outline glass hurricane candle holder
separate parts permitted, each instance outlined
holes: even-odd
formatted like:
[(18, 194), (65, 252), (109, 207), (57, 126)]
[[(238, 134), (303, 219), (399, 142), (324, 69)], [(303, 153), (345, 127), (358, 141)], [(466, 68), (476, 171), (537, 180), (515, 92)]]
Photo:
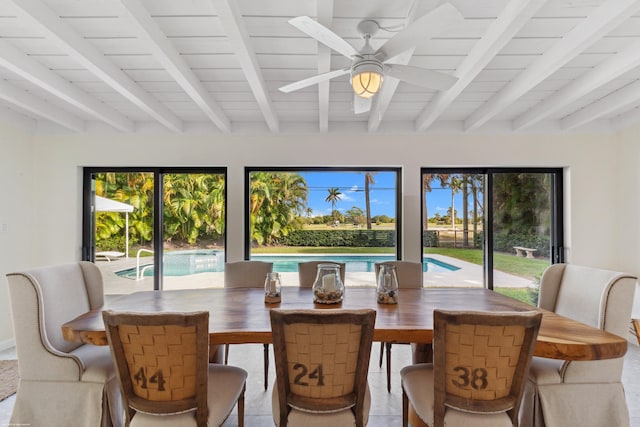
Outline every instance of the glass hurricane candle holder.
[(336, 264), (318, 264), (316, 277), (313, 286), (313, 291), (314, 303), (325, 304), (333, 304), (342, 302), (344, 295), (344, 285), (341, 279), (340, 270), (340, 266)]
[(398, 301), (398, 283), (396, 271), (396, 267), (394, 265), (382, 264), (379, 269), (377, 280), (377, 302), (387, 304), (396, 304)]
[(265, 281), (265, 303), (276, 303), (281, 302), (281, 282), (280, 278), (279, 273), (275, 272), (270, 272), (272, 273), (267, 273)]

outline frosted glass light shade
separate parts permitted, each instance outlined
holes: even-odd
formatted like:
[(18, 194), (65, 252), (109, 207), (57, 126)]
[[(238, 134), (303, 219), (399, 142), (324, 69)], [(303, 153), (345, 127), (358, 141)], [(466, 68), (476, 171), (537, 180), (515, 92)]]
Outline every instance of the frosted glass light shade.
[(370, 98), (378, 92), (382, 84), (383, 77), (380, 73), (373, 71), (364, 71), (352, 76), (351, 81), (353, 90), (355, 94), (363, 98)]

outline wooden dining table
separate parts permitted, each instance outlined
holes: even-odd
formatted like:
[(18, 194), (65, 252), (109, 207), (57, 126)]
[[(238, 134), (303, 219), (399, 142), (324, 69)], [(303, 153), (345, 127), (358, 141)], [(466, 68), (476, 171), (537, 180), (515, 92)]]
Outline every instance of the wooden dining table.
[(495, 312), (536, 310), (544, 312), (534, 352), (536, 356), (568, 360), (598, 360), (622, 357), (626, 353), (627, 345), (626, 339), (546, 310), (539, 309), (487, 289), (471, 288), (432, 288), (400, 290), (397, 304), (377, 304), (375, 288), (347, 288), (343, 303), (330, 305), (314, 304), (311, 288), (282, 287), (281, 303), (265, 304), (263, 289), (245, 288), (226, 289), (220, 288), (162, 291), (144, 291), (120, 296), (104, 306), (81, 315), (62, 325), (62, 333), (65, 340), (99, 345), (108, 345), (101, 312), (106, 309), (118, 311), (160, 313), (165, 312), (184, 312), (205, 310), (210, 312), (210, 344), (272, 343), (269, 309), (354, 309), (371, 308), (377, 311), (374, 335), (374, 341), (428, 343), (433, 339), (433, 309)]

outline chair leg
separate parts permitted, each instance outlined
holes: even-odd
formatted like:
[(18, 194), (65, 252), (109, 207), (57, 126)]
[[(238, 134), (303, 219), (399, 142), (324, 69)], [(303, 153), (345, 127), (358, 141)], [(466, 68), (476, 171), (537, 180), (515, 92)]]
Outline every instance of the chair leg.
[(632, 319), (632, 322), (635, 330), (635, 334), (638, 341), (639, 346), (640, 344), (640, 320), (638, 319)]
[(403, 387), (402, 398), (402, 426), (404, 427), (408, 427), (408, 399)]
[(229, 344), (225, 344), (225, 348), (224, 363), (226, 365), (228, 364), (229, 348)]
[(244, 427), (244, 397), (245, 395), (246, 385), (245, 385), (241, 394), (237, 402), (238, 423), (238, 427)]
[(386, 345), (387, 375), (387, 387), (389, 393), (391, 389), (391, 349), (392, 343), (387, 341)]
[(384, 342), (380, 342), (380, 346), (379, 363), (379, 367), (382, 367), (384, 351), (385, 344)]
[(269, 358), (269, 344), (264, 344), (264, 386), (265, 392), (268, 388), (268, 378)]

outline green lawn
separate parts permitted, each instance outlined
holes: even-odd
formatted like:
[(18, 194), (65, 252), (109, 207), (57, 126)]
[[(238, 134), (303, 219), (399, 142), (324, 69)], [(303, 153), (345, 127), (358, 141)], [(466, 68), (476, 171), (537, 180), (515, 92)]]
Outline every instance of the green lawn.
[[(521, 277), (533, 279), (539, 279), (544, 271), (549, 265), (548, 260), (536, 259), (531, 259), (524, 257), (518, 257), (514, 255), (502, 253), (494, 253), (494, 269)], [(424, 248), (424, 254), (438, 254), (458, 259), (479, 265), (483, 264), (483, 251), (479, 249), (445, 248)]]
[(537, 293), (533, 290), (526, 288), (496, 288), (495, 291), (496, 292), (520, 301), (524, 302), (533, 306), (537, 305)]
[[(548, 266), (548, 261), (537, 259), (530, 259), (509, 254), (499, 253), (494, 253), (494, 269), (507, 273), (522, 277), (533, 279), (539, 279), (543, 272)], [(257, 254), (269, 254), (278, 253), (287, 254), (291, 253), (312, 254), (324, 253), (331, 254), (341, 254), (345, 253), (356, 254), (395, 254), (395, 248), (384, 247), (380, 248), (372, 247), (298, 247), (270, 246), (252, 248), (252, 253)], [(438, 254), (458, 259), (479, 265), (483, 264), (483, 255), (481, 249), (443, 248), (424, 248), (424, 254)]]

